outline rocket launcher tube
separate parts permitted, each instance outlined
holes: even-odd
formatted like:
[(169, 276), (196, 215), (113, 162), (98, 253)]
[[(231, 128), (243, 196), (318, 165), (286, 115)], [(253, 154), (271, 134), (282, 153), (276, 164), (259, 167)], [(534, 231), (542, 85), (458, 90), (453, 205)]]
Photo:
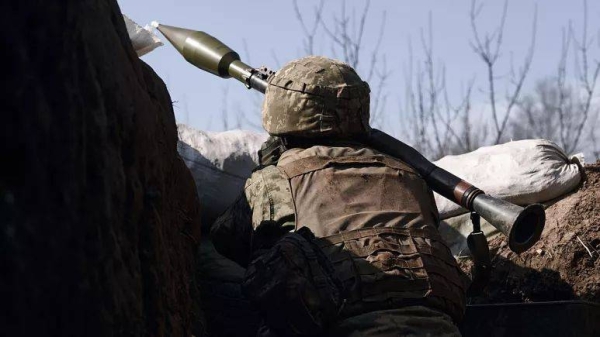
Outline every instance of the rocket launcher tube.
[[(518, 254), (528, 249), (539, 240), (545, 223), (545, 214), (543, 206), (539, 204), (530, 205), (525, 208), (513, 204), (487, 195), (478, 188), (430, 162), (416, 150), (382, 131), (373, 129), (370, 135), (365, 140), (366, 144), (382, 152), (406, 162), (418, 172), (433, 190), (456, 203), (469, 210), (474, 211), (507, 236), (509, 247)], [(270, 73), (249, 66), (241, 61), (237, 53), (215, 38), (203, 32), (195, 31), (158, 24), (158, 28), (184, 57), (187, 61), (204, 70), (223, 78), (233, 77), (242, 82), (248, 87), (265, 93), (268, 84), (266, 80)]]
[(204, 32), (191, 30), (162, 24), (158, 24), (156, 28), (163, 34), (184, 57), (188, 62), (203, 70), (223, 78), (227, 78), (232, 77), (243, 83), (249, 88), (255, 89), (264, 93), (266, 89), (267, 85), (265, 78), (255, 69), (241, 61), (239, 56), (236, 52), (220, 41), (212, 36)]

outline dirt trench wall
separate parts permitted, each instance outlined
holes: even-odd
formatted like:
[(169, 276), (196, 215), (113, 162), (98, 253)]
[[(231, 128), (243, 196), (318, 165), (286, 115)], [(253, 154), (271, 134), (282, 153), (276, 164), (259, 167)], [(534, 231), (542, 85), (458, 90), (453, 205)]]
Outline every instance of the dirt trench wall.
[(194, 181), (176, 151), (177, 135), (171, 100), (164, 84), (151, 68), (138, 59), (131, 47), (119, 8), (114, 0), (93, 0), (71, 1), (5, 1), (0, 7), (1, 48), (3, 52), (2, 99), (0, 131), (0, 297), (3, 301), (0, 325), (10, 336), (160, 336), (164, 335), (189, 336), (194, 325), (196, 336), (202, 336), (202, 320), (193, 301), (193, 258), (199, 236), (199, 211)]

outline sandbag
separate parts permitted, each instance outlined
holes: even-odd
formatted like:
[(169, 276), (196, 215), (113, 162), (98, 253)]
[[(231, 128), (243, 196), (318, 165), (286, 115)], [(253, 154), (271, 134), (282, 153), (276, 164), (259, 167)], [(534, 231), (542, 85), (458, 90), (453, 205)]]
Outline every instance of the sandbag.
[[(545, 202), (562, 196), (576, 188), (581, 181), (582, 177), (580, 167), (584, 158), (580, 154), (569, 158), (559, 146), (547, 139), (514, 141), (499, 145), (483, 147), (469, 153), (453, 156), (447, 156), (435, 162), (436, 165), (473, 184), (492, 196), (520, 205)], [(441, 218), (445, 219), (468, 212), (467, 210), (436, 193), (435, 198)]]
[(190, 170), (195, 181), (202, 209), (203, 224), (209, 225), (238, 197), (242, 190), (246, 179), (250, 176), (251, 172), (258, 164), (258, 157), (257, 153), (261, 145), (267, 138), (267, 134), (241, 130), (234, 130), (222, 132), (209, 132), (197, 130), (186, 125), (178, 124), (179, 139), (178, 146), (178, 152)]
[(125, 15), (123, 16), (128, 34), (132, 43), (133, 48), (136, 52), (139, 58), (140, 57), (152, 51), (156, 48), (163, 45), (161, 41), (153, 32), (151, 26), (147, 25), (143, 27), (139, 25)]
[[(582, 179), (582, 172), (583, 158), (580, 153), (570, 158), (555, 144), (546, 140), (523, 140), (487, 147), (483, 147), (475, 151), (461, 155), (445, 157), (436, 162), (437, 165), (472, 183), (491, 195), (521, 205), (550, 202), (563, 196), (577, 187)], [(435, 193), (436, 202), (442, 219), (439, 230), (442, 236), (455, 256), (462, 256), (470, 254), (465, 239), (472, 230), (472, 225), (467, 210)], [(488, 240), (502, 233), (482, 218), (481, 227)]]

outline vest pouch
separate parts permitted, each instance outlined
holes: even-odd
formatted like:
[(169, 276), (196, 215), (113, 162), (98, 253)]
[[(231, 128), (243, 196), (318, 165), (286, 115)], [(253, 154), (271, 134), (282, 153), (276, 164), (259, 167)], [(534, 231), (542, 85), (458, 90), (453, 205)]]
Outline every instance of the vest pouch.
[(342, 287), (330, 261), (317, 245), (313, 234), (306, 226), (296, 232), (288, 233), (271, 248), (262, 255), (253, 260), (247, 269), (242, 288), (244, 294), (264, 315), (267, 326), (275, 333), (282, 336), (315, 336), (321, 334), (329, 324), (336, 320), (342, 301)]
[[(464, 313), (465, 304), (464, 295), (466, 286), (462, 278), (463, 274), (435, 228), (429, 226), (422, 228), (402, 228), (388, 227), (366, 228), (342, 233), (318, 239), (320, 246), (327, 253), (334, 251), (330, 256), (338, 275), (348, 275), (348, 277), (341, 276), (342, 281), (357, 276), (357, 286), (351, 287), (345, 283), (347, 301), (341, 313), (341, 317), (348, 317), (372, 311), (392, 309), (412, 305), (423, 305), (442, 311), (449, 315), (456, 321), (460, 321)], [(335, 257), (342, 256), (341, 252), (346, 252), (354, 262), (351, 266), (345, 260)]]

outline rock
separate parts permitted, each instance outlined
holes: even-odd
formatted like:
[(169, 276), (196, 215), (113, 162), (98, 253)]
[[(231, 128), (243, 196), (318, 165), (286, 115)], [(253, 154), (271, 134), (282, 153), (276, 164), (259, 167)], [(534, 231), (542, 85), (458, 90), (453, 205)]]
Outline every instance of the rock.
[(131, 46), (119, 8), (114, 0), (60, 1), (59, 0), (4, 2), (0, 8), (3, 58), (2, 95), (2, 121), (0, 128), (0, 292), (3, 310), (0, 320), (3, 332), (12, 336), (54, 335), (59, 336), (190, 336), (204, 336), (199, 308), (194, 304), (193, 259), (199, 237), (199, 210), (194, 181), (176, 151), (177, 132), (170, 98), (164, 84), (150, 68), (138, 59)]

